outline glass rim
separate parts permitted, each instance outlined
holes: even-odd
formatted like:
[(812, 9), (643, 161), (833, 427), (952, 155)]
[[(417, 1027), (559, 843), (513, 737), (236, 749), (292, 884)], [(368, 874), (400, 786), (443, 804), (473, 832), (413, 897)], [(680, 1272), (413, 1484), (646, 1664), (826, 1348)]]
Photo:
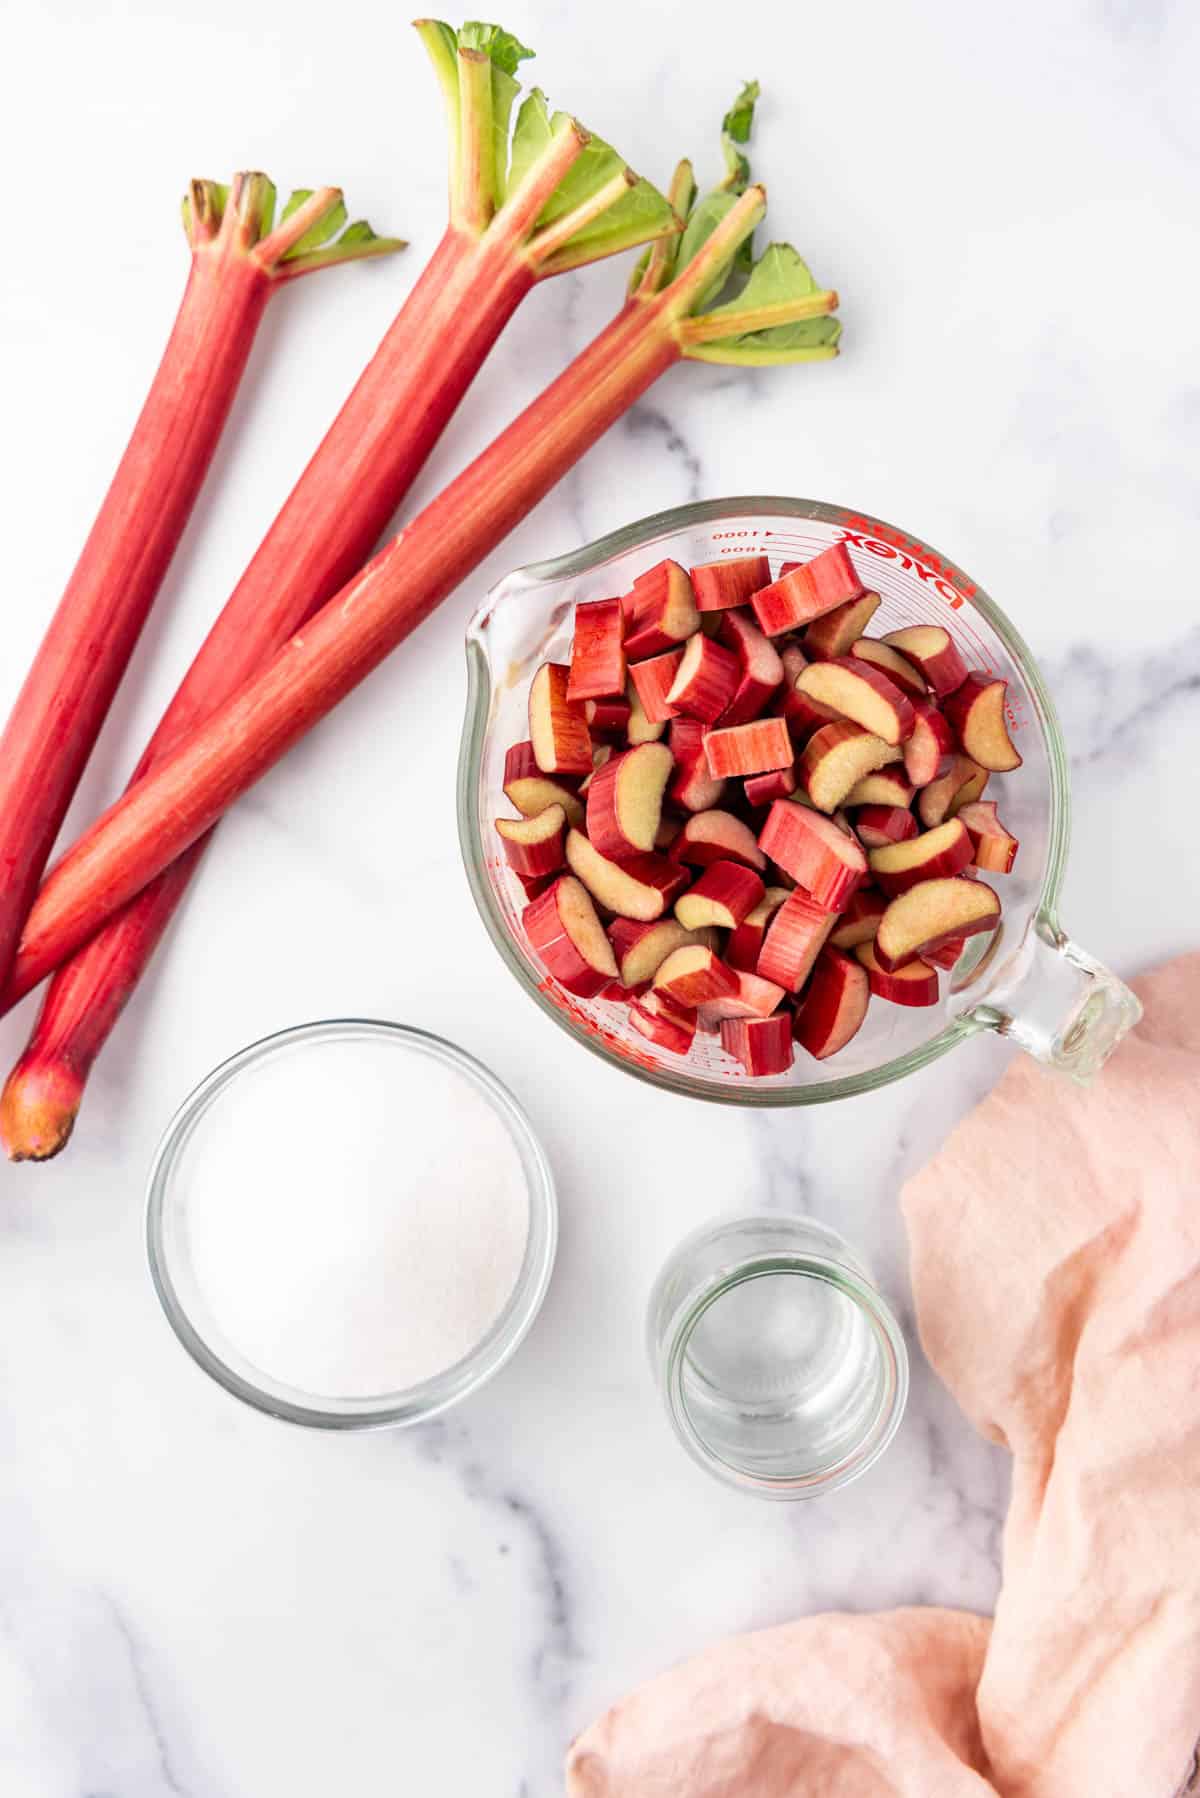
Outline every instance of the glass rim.
[(746, 495), (695, 502), (647, 515), (564, 555), (521, 566), (493, 585), (469, 621), (466, 632), (468, 690), (456, 789), (459, 835), (469, 887), (484, 926), (506, 966), (539, 1008), (589, 1052), (648, 1085), (710, 1103), (775, 1109), (822, 1103), (874, 1091), (933, 1063), (968, 1038), (998, 1023), (985, 1002), (953, 1019), (932, 1039), (866, 1072), (777, 1087), (761, 1082), (709, 1082), (683, 1068), (649, 1067), (616, 1055), (545, 993), (511, 935), (490, 887), (476, 801), (476, 789), (494, 681), (486, 647), (487, 623), (493, 611), (514, 591), (552, 584), (593, 571), (611, 558), (693, 525), (774, 515), (836, 524), (848, 529), (877, 528), (883, 540), (901, 543), (919, 557), (930, 558), (994, 632), (1020, 670), (1047, 750), (1050, 820), (1045, 873), (1029, 924), (1056, 937), (1061, 933), (1057, 913), (1070, 835), (1069, 775), (1065, 747), (1054, 704), (1028, 644), (995, 601), (949, 557), (909, 531), (863, 511), (828, 502), (786, 496)]
[[(430, 1420), (479, 1389), (510, 1360), (531, 1327), (543, 1303), (554, 1264), (558, 1234), (557, 1196), (548, 1159), (521, 1104), (492, 1071), (461, 1047), (429, 1031), (383, 1019), (340, 1016), (286, 1027), (249, 1043), (220, 1062), (194, 1086), (167, 1124), (153, 1157), (146, 1188), (146, 1249), (153, 1286), (168, 1322), (190, 1358), (228, 1393), (260, 1412), (289, 1423), (333, 1431), (353, 1431), (403, 1426)], [(530, 1219), (523, 1258), (513, 1289), (492, 1326), (468, 1354), (450, 1367), (407, 1388), (353, 1399), (305, 1393), (254, 1368), (252, 1375), (216, 1347), (182, 1293), (174, 1275), (167, 1228), (174, 1175), (189, 1138), (215, 1100), (242, 1074), (278, 1050), (296, 1043), (320, 1044), (352, 1035), (397, 1042), (439, 1060), (467, 1078), (488, 1101), (513, 1136), (525, 1175)]]
[[(844, 1488), (867, 1472), (883, 1455), (898, 1430), (906, 1408), (910, 1381), (907, 1346), (897, 1317), (876, 1286), (840, 1261), (811, 1252), (769, 1251), (747, 1257), (735, 1267), (719, 1271), (688, 1295), (673, 1317), (663, 1359), (663, 1381), (668, 1413), (677, 1437), (695, 1462), (728, 1485), (767, 1499), (791, 1501), (813, 1498)], [(814, 1279), (834, 1287), (861, 1311), (870, 1324), (884, 1375), (884, 1391), (856, 1446), (825, 1467), (810, 1473), (775, 1476), (757, 1474), (715, 1450), (695, 1424), (684, 1393), (684, 1370), (688, 1345), (699, 1323), (715, 1303), (744, 1283), (776, 1275)]]

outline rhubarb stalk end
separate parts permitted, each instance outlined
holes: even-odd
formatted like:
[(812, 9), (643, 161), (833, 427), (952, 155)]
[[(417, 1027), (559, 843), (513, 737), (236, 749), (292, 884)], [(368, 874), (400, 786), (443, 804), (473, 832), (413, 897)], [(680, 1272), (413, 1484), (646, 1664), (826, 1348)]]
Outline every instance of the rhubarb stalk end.
[(48, 1161), (59, 1154), (71, 1138), (83, 1094), (83, 1082), (65, 1062), (22, 1059), (11, 1072), (0, 1097), (0, 1141), (10, 1161)]

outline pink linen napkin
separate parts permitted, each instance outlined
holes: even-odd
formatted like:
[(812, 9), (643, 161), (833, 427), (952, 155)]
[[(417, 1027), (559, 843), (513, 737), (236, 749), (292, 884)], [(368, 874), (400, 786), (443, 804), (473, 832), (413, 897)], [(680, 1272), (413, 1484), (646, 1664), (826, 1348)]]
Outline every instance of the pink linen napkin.
[(1004, 1537), (1003, 1582), (994, 1622), (953, 1611), (911, 1608), (873, 1617), (823, 1615), (721, 1644), (620, 1702), (573, 1745), (566, 1775), (571, 1798), (1072, 1798), (1170, 1798), (1193, 1789), (1200, 1718), (1200, 955), (1164, 966), (1138, 984), (1146, 1018), (1086, 1092), (1022, 1060), (903, 1192), (921, 1339), (927, 1355), (978, 1429), (1013, 1452), (1013, 1493)]

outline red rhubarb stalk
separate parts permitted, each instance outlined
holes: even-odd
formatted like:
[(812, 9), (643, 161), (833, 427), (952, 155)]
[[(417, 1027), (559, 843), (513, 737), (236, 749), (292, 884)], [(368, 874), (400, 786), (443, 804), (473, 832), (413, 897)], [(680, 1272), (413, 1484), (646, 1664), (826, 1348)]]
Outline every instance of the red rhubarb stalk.
[[(739, 364), (824, 359), (836, 353), (835, 294), (818, 288), (794, 250), (774, 244), (757, 263), (740, 295), (726, 306), (701, 310), (725, 284), (733, 263), (764, 213), (765, 195), (755, 188), (708, 197), (692, 214), (676, 254), (657, 246), (636, 277), (632, 296), (612, 323), (488, 449), (348, 583), (269, 664), (156, 763), (66, 856), (47, 881), (30, 923), (7, 1001), (38, 982), (207, 831), (224, 810), (408, 635), (516, 525), (602, 434), (681, 355)], [(0, 1121), (12, 1153), (15, 1107), (11, 1080)], [(721, 336), (726, 315), (735, 318), (734, 335)], [(764, 325), (754, 328), (760, 299)]]
[[(275, 189), (263, 174), (240, 173), (229, 187), (194, 180), (183, 208), (192, 253), (191, 268), (178, 315), (147, 398), (85, 545), (0, 738), (0, 981), (9, 973), (23, 923), (57, 834), (204, 480), (248, 359), (268, 298), (276, 285), (316, 265), (307, 245), (333, 237), (346, 220), (341, 194), (335, 187), (298, 195), (274, 229)], [(320, 253), (324, 261), (342, 261), (399, 248), (397, 241), (378, 239), (364, 224)]]
[[(509, 117), (519, 89), (512, 73), (529, 51), (497, 26), (467, 25), (460, 34), (436, 20), (416, 23), (446, 96), (451, 142), (449, 225), (429, 264), (268, 532), (180, 687), (131, 778), (137, 781), (277, 652), (293, 632), (360, 570), (516, 307), (539, 280), (677, 231), (680, 223), (666, 199), (632, 173), (617, 153), (565, 114), (550, 114), (540, 92), (529, 93), (517, 115), (509, 160), (500, 167), (496, 145), (508, 145)], [(51, 992), (23, 1063), (31, 1084), (47, 1052), (56, 1064), (54, 1086), (79, 1089), (183, 895), (203, 848), (198, 846), (87, 950), (91, 966)], [(65, 1142), (75, 1112), (36, 1104), (24, 1122), (23, 1072), (0, 1109), (0, 1135), (17, 1158), (43, 1158)], [(377, 253), (382, 241), (353, 225), (342, 240), (326, 247), (321, 234), (310, 230), (281, 272), (290, 278), (346, 254)], [(12, 949), (62, 814), (54, 820), (13, 925)]]

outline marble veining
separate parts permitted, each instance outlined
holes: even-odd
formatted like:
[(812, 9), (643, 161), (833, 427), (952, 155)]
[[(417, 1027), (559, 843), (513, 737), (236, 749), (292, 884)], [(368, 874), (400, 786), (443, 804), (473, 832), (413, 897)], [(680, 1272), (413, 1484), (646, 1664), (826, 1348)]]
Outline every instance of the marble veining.
[[(684, 53), (676, 11), (617, 0), (593, 11), (525, 0), (503, 18), (540, 52), (530, 75), (662, 182), (683, 152), (711, 179), (720, 116), (743, 76), (765, 83), (755, 161), (771, 190), (770, 236), (790, 239), (844, 296), (845, 354), (833, 367), (787, 372), (672, 369), (414, 639), (247, 799), (222, 827), (173, 932), (98, 1069), (75, 1146), (51, 1168), (0, 1168), (0, 1787), (4, 1798), (554, 1798), (569, 1738), (619, 1693), (711, 1640), (818, 1610), (929, 1602), (988, 1610), (996, 1594), (1009, 1458), (974, 1432), (923, 1360), (912, 1312), (898, 1190), (1004, 1069), (1010, 1050), (981, 1037), (896, 1087), (822, 1111), (751, 1116), (653, 1093), (583, 1054), (517, 993), (483, 932), (462, 874), (453, 803), (467, 614), (501, 575), (685, 499), (761, 491), (846, 501), (908, 526), (969, 569), (1008, 611), (1040, 660), (1063, 721), (1073, 776), (1073, 845), (1061, 917), (1086, 948), (1126, 974), (1195, 944), (1196, 851), (1187, 779), (1200, 758), (1200, 636), (1195, 625), (1200, 405), (1194, 313), (1200, 249), (1195, 203), (1200, 14), (1184, 0), (1017, 0), (1001, 14), (935, 0), (801, 11), (771, 0), (741, 16), (695, 0)], [(54, 84), (16, 83), (0, 120), (7, 167), (37, 166), (41, 193), (75, 194), (81, 165), (106, 170), (109, 201), (10, 249), (0, 296), (7, 499), (0, 706), (8, 705), (118, 451), (177, 298), (183, 254), (173, 235), (181, 180), (257, 162), (286, 184), (339, 179), (357, 208), (412, 240), (402, 262), (298, 288), (271, 315), (235, 424), (81, 794), (75, 824), (117, 790), (217, 606), (442, 231), (441, 105), (404, 25), (361, 0), (339, 7), (336, 48), (315, 0), (208, 0), (201, 67), (190, 8), (169, 3), (147, 18), (44, 0), (9, 31), (15, 66), (55, 69)], [(425, 1431), (349, 1439), (290, 1430), (239, 1408), (185, 1359), (160, 1316), (144, 1270), (141, 1192), (158, 1133), (193, 1083), (242, 1043), (305, 1018), (353, 1013), (399, 1018), (462, 1042), (513, 1088), (546, 1146), (561, 1194), (561, 1253), (545, 1309), (520, 1353), (489, 1388)], [(912, 1403), (896, 1444), (857, 1487), (806, 1507), (760, 1507), (706, 1479), (679, 1450), (662, 1417), (641, 1344), (644, 1306), (657, 1267), (687, 1229), (737, 1209), (809, 1210), (857, 1243), (899, 1311), (912, 1355)], [(560, 279), (526, 301), (415, 489), (420, 504), (612, 316), (629, 272), (621, 265)], [(0, 1025), (6, 1067), (28, 1029), (30, 1006)]]

